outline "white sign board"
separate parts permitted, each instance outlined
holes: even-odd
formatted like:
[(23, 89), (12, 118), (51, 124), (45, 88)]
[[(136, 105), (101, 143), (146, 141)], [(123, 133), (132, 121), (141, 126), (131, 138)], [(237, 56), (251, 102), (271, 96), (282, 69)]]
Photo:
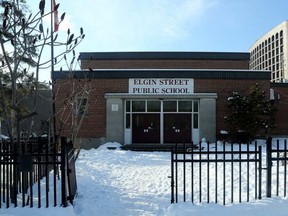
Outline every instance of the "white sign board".
[(118, 111), (119, 110), (118, 105), (119, 104), (112, 104), (111, 110), (114, 111)]
[(194, 92), (194, 80), (192, 79), (170, 78), (156, 79), (150, 78), (148, 79), (129, 79), (129, 93), (132, 94), (159, 94), (176, 95), (180, 95), (193, 94)]

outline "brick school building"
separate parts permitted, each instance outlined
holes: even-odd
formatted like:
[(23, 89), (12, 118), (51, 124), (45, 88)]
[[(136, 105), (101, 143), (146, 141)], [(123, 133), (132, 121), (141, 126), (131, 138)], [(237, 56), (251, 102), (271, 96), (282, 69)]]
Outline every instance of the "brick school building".
[[(67, 111), (83, 119), (79, 130), (77, 141), (84, 148), (97, 147), (106, 142), (118, 142), (122, 144), (145, 143), (157, 143), (162, 144), (180, 142), (197, 143), (203, 138), (215, 143), (219, 130), (227, 130), (224, 118), (227, 113), (227, 100), (231, 92), (237, 92), (241, 94), (246, 94), (251, 86), (257, 83), (267, 94), (269, 99), (270, 85), (270, 71), (249, 70), (250, 53), (210, 52), (94, 52), (90, 53), (80, 53), (81, 71), (76, 71), (72, 74), (67, 71), (55, 71), (52, 75), (54, 83), (54, 92), (57, 91), (56, 104), (56, 111), (58, 115), (63, 107), (63, 100), (72, 94), (71, 83), (73, 82), (74, 89), (82, 89), (85, 82), (89, 82), (89, 95), (81, 96), (81, 103), (75, 101), (76, 109)], [(72, 125), (74, 117), (67, 118), (66, 125)], [(70, 134), (66, 126), (63, 130), (63, 134)], [(59, 121), (56, 126), (59, 128)]]

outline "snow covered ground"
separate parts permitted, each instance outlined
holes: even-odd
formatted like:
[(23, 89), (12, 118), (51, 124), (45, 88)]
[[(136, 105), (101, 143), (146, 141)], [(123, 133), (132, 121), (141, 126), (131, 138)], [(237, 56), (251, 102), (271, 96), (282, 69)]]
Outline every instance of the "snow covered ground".
[(0, 216), (25, 216), (29, 215), (46, 216), (88, 216), (92, 215), (111, 216), (146, 216), (150, 215), (165, 216), (184, 216), (188, 215), (203, 216), (229, 216), (247, 216), (251, 215), (256, 216), (272, 216), (270, 215), (284, 216), (288, 216), (288, 199), (282, 198), (263, 199), (239, 204), (229, 204), (225, 206), (220, 204), (210, 203), (193, 204), (190, 202), (174, 204), (170, 204), (170, 171), (170, 153), (166, 152), (139, 152), (123, 151), (118, 148), (115, 150), (109, 150), (105, 147), (110, 146), (120, 147), (118, 143), (108, 143), (98, 149), (86, 150), (81, 150), (76, 166), (77, 171), (78, 193), (74, 207), (70, 205), (66, 208), (59, 207), (39, 208), (19, 207), (6, 209), (4, 208), (0, 209)]

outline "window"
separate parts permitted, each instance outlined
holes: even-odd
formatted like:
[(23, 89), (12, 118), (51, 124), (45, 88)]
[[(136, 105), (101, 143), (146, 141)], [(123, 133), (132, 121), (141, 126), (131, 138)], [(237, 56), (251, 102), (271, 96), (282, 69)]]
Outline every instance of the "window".
[(198, 101), (194, 101), (193, 104), (193, 110), (194, 112), (198, 112), (199, 108), (198, 109), (199, 103)]
[(125, 128), (127, 129), (131, 129), (131, 106), (132, 102), (129, 100), (127, 100), (126, 103), (126, 109)]
[(147, 101), (147, 112), (160, 112), (161, 110), (161, 106), (160, 101)]
[(79, 98), (77, 99), (76, 114), (78, 116), (87, 115), (88, 111), (87, 113), (88, 107), (88, 99), (86, 98)]
[[(159, 100), (154, 99), (150, 100), (126, 100), (125, 105), (126, 105), (125, 112), (125, 117), (124, 121), (125, 127), (126, 129), (130, 129), (134, 126), (132, 124), (133, 114), (136, 113), (144, 113), (148, 114), (150, 113), (159, 114), (160, 118), (163, 118), (161, 114), (162, 113), (168, 114), (171, 113), (185, 113), (190, 114), (193, 119), (191, 123), (192, 123), (193, 129), (198, 129), (199, 127), (199, 100)], [(150, 115), (145, 115), (148, 116)]]
[(130, 112), (130, 107), (131, 101), (126, 101), (126, 112)]
[(198, 129), (199, 128), (199, 124), (198, 115), (199, 114), (195, 113), (193, 115), (193, 127), (194, 129)]
[(166, 112), (177, 112), (177, 101), (163, 101), (163, 111)]
[(135, 112), (145, 112), (145, 101), (132, 101), (132, 111)]
[(126, 115), (126, 129), (132, 128), (131, 127), (131, 115), (132, 114), (128, 113)]
[(178, 108), (180, 113), (181, 112), (192, 112), (192, 102), (190, 101), (179, 101)]

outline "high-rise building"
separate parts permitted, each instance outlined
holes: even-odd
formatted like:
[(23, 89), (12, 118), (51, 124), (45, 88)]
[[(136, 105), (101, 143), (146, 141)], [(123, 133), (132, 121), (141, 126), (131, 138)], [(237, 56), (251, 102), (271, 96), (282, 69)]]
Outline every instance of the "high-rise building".
[(288, 82), (288, 68), (287, 64), (288, 58), (288, 19), (271, 30), (260, 38), (253, 44), (249, 50), (250, 54), (250, 64), (249, 68), (252, 70), (267, 70), (271, 71), (271, 82)]

